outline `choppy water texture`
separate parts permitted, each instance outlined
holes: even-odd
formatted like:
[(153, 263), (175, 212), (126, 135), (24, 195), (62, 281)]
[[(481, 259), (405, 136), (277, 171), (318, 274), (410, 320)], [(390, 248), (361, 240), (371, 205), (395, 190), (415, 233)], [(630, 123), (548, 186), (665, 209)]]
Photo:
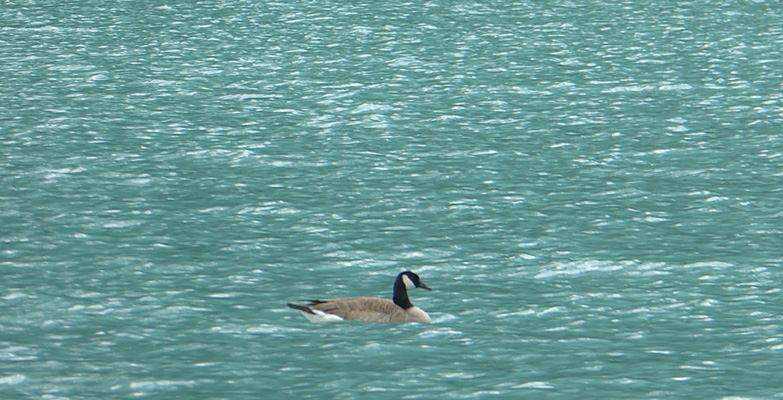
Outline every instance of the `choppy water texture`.
[[(781, 292), (783, 256), (783, 10), (777, 2), (499, 1), (360, 2), (328, 1), (10, 1), (0, 8), (0, 398), (334, 399), (559, 398), (783, 398), (783, 302)], [(412, 300), (433, 316), (432, 325), (311, 324), (284, 304), (288, 301), (358, 295), (389, 296), (394, 276), (403, 269), (416, 270), (435, 291), (413, 291)]]

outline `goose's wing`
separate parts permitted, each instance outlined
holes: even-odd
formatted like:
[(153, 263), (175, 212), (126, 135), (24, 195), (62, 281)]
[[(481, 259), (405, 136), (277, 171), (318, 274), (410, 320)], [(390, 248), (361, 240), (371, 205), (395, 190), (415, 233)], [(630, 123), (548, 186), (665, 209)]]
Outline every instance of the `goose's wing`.
[(365, 297), (357, 297), (353, 298), (348, 298), (317, 300), (311, 301), (308, 306), (326, 313), (336, 315), (346, 320), (361, 320), (371, 322), (404, 322), (408, 321), (408, 316), (405, 310), (393, 303), (391, 300), (379, 298)]

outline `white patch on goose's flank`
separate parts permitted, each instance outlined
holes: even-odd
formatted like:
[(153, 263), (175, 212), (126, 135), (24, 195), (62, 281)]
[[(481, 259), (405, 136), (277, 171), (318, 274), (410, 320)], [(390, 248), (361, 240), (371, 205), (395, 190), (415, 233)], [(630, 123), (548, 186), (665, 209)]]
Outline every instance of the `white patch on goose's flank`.
[(303, 311), (301, 313), (311, 322), (324, 322), (341, 321), (344, 319), (334, 314), (329, 314), (319, 310), (313, 309), (314, 314), (307, 313)]
[(407, 289), (410, 289), (415, 288), (415, 284), (413, 282), (408, 276), (409, 275), (402, 275), (402, 278), (405, 285)]

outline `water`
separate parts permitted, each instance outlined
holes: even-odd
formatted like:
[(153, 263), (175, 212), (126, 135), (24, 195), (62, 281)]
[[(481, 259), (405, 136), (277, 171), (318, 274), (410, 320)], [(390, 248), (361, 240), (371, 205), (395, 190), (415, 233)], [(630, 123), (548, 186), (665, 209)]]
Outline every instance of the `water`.
[[(0, 220), (0, 398), (205, 398), (424, 399), (445, 398), (781, 398), (783, 319), (781, 312), (783, 130), (783, 11), (772, 2), (618, 2), (258, 2), (235, 0), (188, 2), (5, 2), (0, 10)], [(389, 296), (395, 274), (414, 269), (435, 291), (412, 291), (412, 300), (432, 315), (432, 325), (311, 324), (284, 303), (316, 297)]]

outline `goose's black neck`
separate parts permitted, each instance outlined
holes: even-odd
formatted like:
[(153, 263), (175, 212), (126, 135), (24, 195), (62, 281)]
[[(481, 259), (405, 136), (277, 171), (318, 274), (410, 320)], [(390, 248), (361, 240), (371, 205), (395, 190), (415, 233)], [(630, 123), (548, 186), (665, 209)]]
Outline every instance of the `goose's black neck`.
[(399, 274), (394, 284), (393, 302), (404, 309), (407, 309), (413, 307), (413, 305), (409, 299), (406, 286), (403, 280), (403, 274)]

